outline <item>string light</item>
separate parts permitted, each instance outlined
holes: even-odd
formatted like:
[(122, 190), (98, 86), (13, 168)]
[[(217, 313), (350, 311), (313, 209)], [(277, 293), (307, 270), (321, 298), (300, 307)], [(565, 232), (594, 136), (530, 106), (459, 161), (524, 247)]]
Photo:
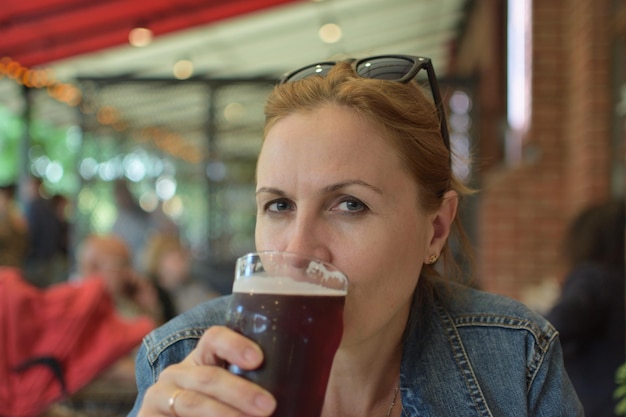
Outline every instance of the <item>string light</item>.
[(144, 47), (148, 45), (152, 42), (153, 37), (153, 33), (150, 29), (143, 27), (139, 27), (132, 29), (129, 33), (129, 42), (132, 46), (139, 47)]
[(193, 73), (194, 68), (191, 60), (185, 59), (181, 59), (174, 64), (173, 70), (173, 74), (176, 78), (181, 80), (188, 79)]
[(330, 44), (338, 42), (342, 36), (342, 31), (340, 26), (334, 23), (328, 23), (321, 26), (318, 32), (320, 39), (325, 43)]
[(71, 106), (76, 106), (80, 104), (82, 100), (82, 94), (79, 88), (71, 84), (58, 81), (50, 69), (31, 69), (22, 65), (9, 57), (4, 57), (0, 59), (0, 79), (7, 77), (12, 79), (17, 83), (25, 86), (29, 88), (45, 88), (50, 96), (58, 101), (63, 102)]
[[(82, 101), (82, 94), (79, 88), (72, 84), (61, 82), (55, 78), (52, 69), (31, 69), (22, 65), (18, 62), (9, 57), (1, 57), (0, 62), (0, 79), (7, 77), (19, 84), (29, 88), (46, 89), (50, 97), (71, 106), (78, 106)], [(160, 149), (167, 153), (191, 163), (199, 163), (203, 158), (202, 154), (191, 144), (186, 141), (179, 135), (162, 128), (144, 128), (137, 140), (149, 139)], [(96, 113), (97, 121), (103, 125), (108, 125), (117, 130), (122, 131), (128, 128), (127, 122), (121, 118), (119, 111), (111, 106), (102, 106)]]

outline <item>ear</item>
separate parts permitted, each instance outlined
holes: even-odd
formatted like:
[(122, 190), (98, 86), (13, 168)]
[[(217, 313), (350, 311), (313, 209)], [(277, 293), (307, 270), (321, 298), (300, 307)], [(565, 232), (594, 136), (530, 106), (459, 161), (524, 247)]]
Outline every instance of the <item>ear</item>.
[(433, 233), (430, 241), (428, 244), (428, 249), (426, 255), (425, 263), (433, 263), (440, 255), (450, 233), (451, 229), (458, 207), (458, 196), (455, 190), (448, 190), (442, 199), (442, 203), (438, 210), (432, 215), (431, 224)]

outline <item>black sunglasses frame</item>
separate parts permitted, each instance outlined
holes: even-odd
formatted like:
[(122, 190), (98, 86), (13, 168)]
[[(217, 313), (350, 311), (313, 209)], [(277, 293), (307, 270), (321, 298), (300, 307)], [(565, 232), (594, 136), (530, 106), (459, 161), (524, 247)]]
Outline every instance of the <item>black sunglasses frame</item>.
[[(356, 60), (354, 59), (349, 59), (342, 62), (350, 62), (355, 70), (356, 74), (364, 78), (380, 79), (395, 82), (407, 83), (414, 79), (421, 70), (425, 69), (427, 74), (429, 85), (440, 123), (440, 131), (444, 144), (450, 153), (450, 141), (445, 112), (441, 95), (434, 68), (430, 58), (408, 55), (379, 55)], [(368, 63), (372, 64), (377, 60), (382, 60), (384, 59), (395, 59), (412, 62), (412, 66), (401, 78), (393, 79), (379, 78), (375, 76), (370, 77), (364, 76), (359, 73), (359, 68)], [(339, 61), (326, 61), (308, 65), (285, 74), (281, 79), (279, 84), (283, 84), (316, 75), (320, 76), (324, 76), (330, 68), (336, 65)]]

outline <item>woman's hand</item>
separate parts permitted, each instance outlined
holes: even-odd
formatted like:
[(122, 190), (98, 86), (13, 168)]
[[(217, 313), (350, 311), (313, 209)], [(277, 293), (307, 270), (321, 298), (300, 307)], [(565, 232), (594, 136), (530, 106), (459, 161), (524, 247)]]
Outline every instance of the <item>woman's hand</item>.
[(226, 327), (216, 326), (208, 329), (199, 341), (197, 347), (180, 363), (167, 367), (161, 374), (157, 382), (147, 390), (138, 417), (164, 416), (181, 417), (191, 416), (206, 417), (269, 416), (274, 410), (276, 405), (273, 396), (261, 387), (229, 372), (222, 365), (226, 362), (247, 370), (255, 369), (260, 366), (263, 360), (262, 351), (254, 342)]

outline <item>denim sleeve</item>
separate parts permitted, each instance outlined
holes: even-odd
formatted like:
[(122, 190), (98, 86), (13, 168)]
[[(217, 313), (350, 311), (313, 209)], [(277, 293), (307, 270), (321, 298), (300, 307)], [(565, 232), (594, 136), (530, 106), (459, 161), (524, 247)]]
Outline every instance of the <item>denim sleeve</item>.
[(138, 392), (133, 408), (128, 415), (128, 417), (135, 417), (137, 414), (141, 405), (146, 391), (155, 381), (151, 375), (152, 373), (150, 365), (147, 359), (145, 341), (141, 346), (137, 353), (135, 365), (135, 373)]
[(206, 329), (213, 325), (223, 324), (225, 307), (228, 301), (228, 297), (222, 297), (204, 303), (175, 318), (146, 336), (137, 354), (135, 364), (135, 371), (138, 393), (133, 408), (127, 417), (136, 417), (146, 392), (158, 379), (161, 372), (169, 365), (181, 362), (195, 347), (198, 341)]
[(563, 363), (563, 355), (561, 345), (557, 336), (552, 341), (550, 345), (530, 383), (528, 395), (529, 413), (528, 415), (536, 417), (584, 417), (584, 411), (573, 386), (565, 370)]
[[(160, 340), (155, 344), (155, 335), (151, 334), (146, 337), (137, 353), (135, 365), (135, 374), (138, 393), (132, 410), (127, 417), (135, 417), (140, 409), (145, 393), (158, 379), (161, 372), (169, 365), (181, 362), (195, 347), (204, 329), (199, 329), (196, 331), (187, 330), (178, 334), (178, 337)], [(163, 349), (158, 348), (167, 343), (167, 348)]]

